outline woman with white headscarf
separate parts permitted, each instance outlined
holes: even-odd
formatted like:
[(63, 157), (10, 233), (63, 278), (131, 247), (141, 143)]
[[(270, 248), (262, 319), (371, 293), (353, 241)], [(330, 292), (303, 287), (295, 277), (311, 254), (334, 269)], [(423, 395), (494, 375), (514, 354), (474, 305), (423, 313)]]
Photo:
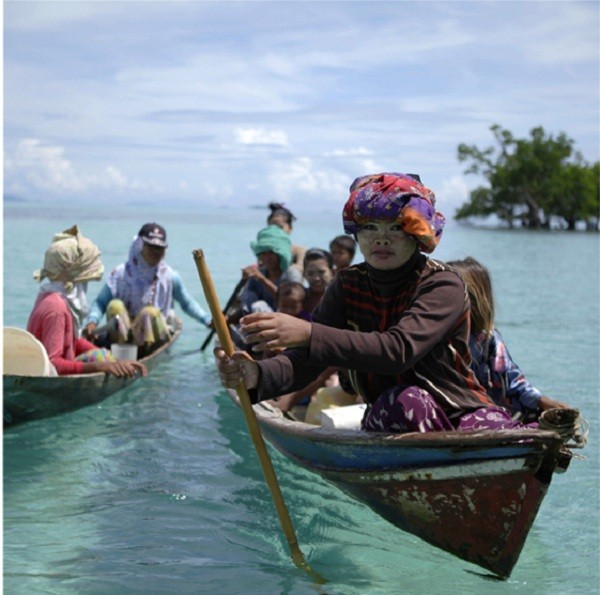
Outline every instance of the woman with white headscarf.
[(54, 236), (50, 247), (46, 250), (43, 268), (34, 272), (34, 279), (41, 282), (39, 292), (26, 329), (44, 345), (51, 362), (59, 375), (105, 372), (118, 377), (133, 376), (137, 373), (148, 374), (143, 363), (132, 361), (117, 361), (105, 350), (99, 350), (95, 345), (80, 337), (80, 328), (88, 312), (87, 295), (87, 285), (89, 281), (101, 279), (104, 269), (97, 246), (81, 235), (76, 225)]
[(165, 228), (155, 223), (148, 223), (143, 225), (130, 246), (128, 260), (115, 268), (110, 274), (107, 282), (93, 302), (87, 319), (85, 323), (84, 336), (91, 336), (105, 314), (108, 321), (115, 320), (119, 323), (112, 328), (110, 341), (121, 343), (132, 341), (137, 344), (141, 353), (147, 354), (169, 339), (175, 319), (174, 302), (178, 302), (186, 313), (208, 327), (212, 319), (188, 293), (178, 272), (170, 267), (164, 260), (168, 245)]

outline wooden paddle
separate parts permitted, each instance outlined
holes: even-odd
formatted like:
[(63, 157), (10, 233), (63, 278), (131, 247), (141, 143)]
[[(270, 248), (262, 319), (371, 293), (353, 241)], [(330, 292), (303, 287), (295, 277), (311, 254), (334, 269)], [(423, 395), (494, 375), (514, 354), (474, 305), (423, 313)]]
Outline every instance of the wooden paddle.
[[(312, 570), (307, 563), (299, 547), (292, 523), (286, 506), (265, 444), (253, 409), (247, 387), (243, 380), (236, 388), (251, 438), (252, 438), (264, 475), (275, 505), (283, 531), (287, 539), (292, 559), (296, 566), (306, 571), (320, 584), (324, 584), (325, 580)], [(213, 321), (221, 346), (229, 357), (233, 354), (234, 348), (224, 316), (220, 308), (212, 280), (202, 250), (194, 250), (193, 255), (206, 299), (213, 317)]]
[[(246, 283), (247, 279), (242, 278), (235, 287), (233, 291), (222, 312), (225, 316), (226, 315), (242, 288)], [(211, 329), (211, 330), (200, 348), (200, 351), (204, 351), (215, 333), (215, 328)]]

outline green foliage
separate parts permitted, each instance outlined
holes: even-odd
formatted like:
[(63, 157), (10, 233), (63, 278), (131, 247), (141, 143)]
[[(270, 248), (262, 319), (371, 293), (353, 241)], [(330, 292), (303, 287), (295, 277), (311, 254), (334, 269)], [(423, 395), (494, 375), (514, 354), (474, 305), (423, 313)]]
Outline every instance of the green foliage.
[(541, 126), (530, 130), (530, 139), (517, 139), (508, 131), (496, 124), (491, 127), (497, 145), (482, 150), (474, 146), (463, 144), (458, 145), (458, 160), (469, 164), (464, 173), (478, 175), (486, 179), (488, 185), (479, 187), (471, 191), (469, 201), (461, 206), (454, 215), (456, 219), (494, 215), (512, 227), (518, 222), (530, 228), (549, 227), (552, 216), (560, 218), (568, 229), (575, 229), (577, 221), (586, 221), (588, 228), (598, 229), (599, 209), (599, 162), (591, 166), (584, 162), (580, 154), (573, 151), (573, 141), (562, 132), (557, 136), (547, 135)]

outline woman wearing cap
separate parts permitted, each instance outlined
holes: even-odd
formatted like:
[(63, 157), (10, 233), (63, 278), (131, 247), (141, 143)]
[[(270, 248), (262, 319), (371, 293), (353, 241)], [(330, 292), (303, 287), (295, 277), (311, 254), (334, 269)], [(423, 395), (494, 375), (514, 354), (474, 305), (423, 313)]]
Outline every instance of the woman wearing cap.
[(104, 269), (100, 257), (100, 251), (91, 241), (81, 235), (76, 225), (69, 229), (55, 235), (50, 246), (46, 251), (43, 268), (34, 273), (34, 278), (41, 282), (37, 299), (29, 318), (27, 328), (44, 346), (51, 362), (59, 375), (81, 374), (99, 372), (105, 372), (118, 377), (133, 376), (137, 373), (147, 374), (144, 364), (134, 361), (115, 361), (108, 351), (101, 349), (79, 336), (80, 325), (87, 313), (87, 285), (89, 281), (101, 279)]
[(212, 319), (188, 293), (179, 274), (164, 262), (165, 251), (168, 246), (165, 228), (155, 223), (146, 223), (140, 230), (130, 246), (128, 261), (115, 268), (111, 273), (109, 279), (92, 305), (86, 324), (85, 335), (91, 336), (105, 313), (108, 321), (118, 317), (118, 324), (110, 341), (123, 343), (128, 341), (130, 333), (134, 341), (146, 353), (167, 340), (171, 331), (168, 324), (174, 319), (173, 302), (177, 301), (187, 314), (209, 327)]
[(445, 220), (435, 208), (435, 195), (413, 176), (391, 172), (361, 177), (353, 182), (343, 213), (344, 231), (356, 237), (365, 262), (340, 271), (328, 287), (310, 322), (276, 313), (249, 314), (241, 319), (241, 330), (256, 352), (284, 347), (290, 348), (278, 356), (257, 362), (244, 352), (237, 352), (229, 359), (219, 347), (215, 351), (222, 383), (227, 387), (235, 387), (243, 378), (255, 402), (304, 387), (329, 365), (349, 369), (354, 387), (368, 405), (362, 424), (364, 430), (397, 432), (512, 428), (520, 426), (505, 409), (494, 405), (471, 372), (468, 342), (469, 301), (465, 286), (458, 274), (441, 263), (426, 257), (438, 244)]
[(250, 265), (242, 270), (243, 277), (249, 280), (241, 297), (242, 309), (244, 313), (259, 311), (276, 311), (276, 295), (278, 286), (284, 281), (302, 282), (302, 274), (296, 268), (290, 268), (292, 259), (291, 242), (288, 234), (276, 225), (270, 225), (258, 232), (256, 241), (252, 241), (250, 245), (258, 260), (258, 265)]

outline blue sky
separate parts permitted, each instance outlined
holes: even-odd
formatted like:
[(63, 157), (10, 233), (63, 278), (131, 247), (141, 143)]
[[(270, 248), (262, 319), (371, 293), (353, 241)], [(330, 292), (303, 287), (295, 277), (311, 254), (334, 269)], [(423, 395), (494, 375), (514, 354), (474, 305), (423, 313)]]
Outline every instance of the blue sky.
[(4, 191), (24, 198), (88, 202), (172, 201), (219, 205), (263, 205), (272, 200), (284, 201), (291, 209), (341, 206), (354, 177), (378, 171), (416, 172), (436, 194), (439, 209), (449, 217), (481, 180), (462, 174), (466, 166), (457, 161), (457, 146), (462, 142), (484, 148), (494, 143), (490, 128), (496, 122), (522, 138), (536, 125), (555, 135), (565, 131), (588, 162), (599, 160), (599, 2), (547, 1), (535, 2), (322, 2), (160, 2), (96, 1), (4, 2)]

